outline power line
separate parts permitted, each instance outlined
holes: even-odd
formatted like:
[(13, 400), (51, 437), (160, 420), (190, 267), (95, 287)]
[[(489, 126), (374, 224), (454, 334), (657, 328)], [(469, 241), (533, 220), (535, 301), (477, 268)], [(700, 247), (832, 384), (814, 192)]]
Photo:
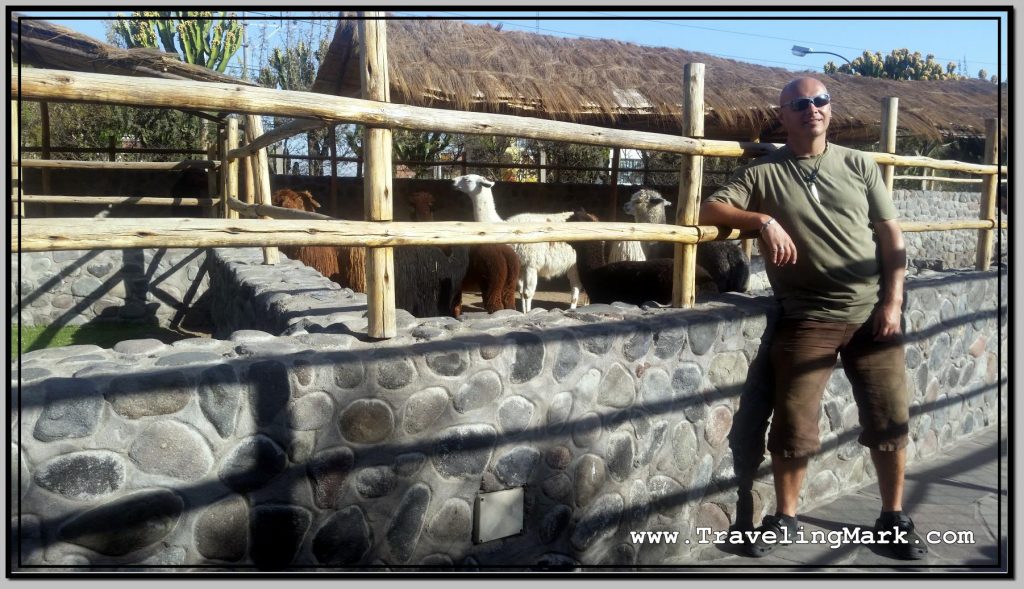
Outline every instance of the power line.
[[(864, 51), (881, 53), (885, 52), (875, 49), (865, 49), (861, 47), (855, 47), (833, 44), (824, 42), (795, 39), (737, 31), (695, 25), (683, 24), (672, 21), (666, 21), (654, 19), (635, 19), (637, 20), (686, 28), (690, 28), (739, 35), (798, 43), (809, 45), (848, 49), (856, 51)], [(593, 13), (605, 16), (620, 16), (612, 13), (597, 12)], [(941, 57), (935, 57), (936, 60), (955, 61), (951, 58)], [(973, 60), (976, 62), (991, 65), (997, 65), (993, 62), (988, 62), (977, 60)]]
[[(473, 20), (486, 20), (500, 24), (534, 31), (540, 31), (584, 39), (597, 40), (611, 40), (606, 37), (602, 37), (552, 29), (530, 25), (525, 25), (519, 24), (513, 21), (506, 21), (491, 19), (480, 19), (467, 15), (443, 12), (440, 14), (445, 14), (462, 17)], [(763, 59), (744, 56), (736, 56), (697, 50), (691, 50), (719, 57), (754, 62), (788, 65), (799, 68), (805, 69), (809, 69), (806, 63), (797, 63)], [(640, 43), (633, 43), (637, 45), (651, 47), (656, 47)], [(414, 16), (409, 13), (394, 13), (409, 16)]]

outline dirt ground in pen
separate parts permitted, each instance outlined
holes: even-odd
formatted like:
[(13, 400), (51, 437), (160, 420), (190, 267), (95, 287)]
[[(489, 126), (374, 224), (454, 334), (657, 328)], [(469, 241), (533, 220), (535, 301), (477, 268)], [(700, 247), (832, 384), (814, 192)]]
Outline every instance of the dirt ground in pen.
[[(568, 287), (560, 290), (542, 290), (538, 288), (532, 303), (532, 308), (555, 309), (570, 309), (570, 293)], [(463, 292), (463, 312), (482, 312), (486, 311), (482, 305), (482, 299), (479, 293)], [(578, 303), (581, 306), (587, 304), (587, 298), (585, 293), (581, 293)], [(521, 303), (517, 294), (516, 300), (517, 310), (521, 310)]]
[[(533, 302), (533, 308), (556, 309), (569, 309), (570, 293), (567, 279), (562, 278), (549, 280), (540, 279)], [(759, 294), (768, 294), (765, 289), (770, 289), (764, 269), (764, 262), (762, 256), (756, 255), (752, 258), (750, 270), (751, 275), (748, 292)], [(481, 298), (479, 293), (463, 292), (463, 307), (465, 311), (472, 312), (485, 311), (481, 304)], [(578, 304), (582, 306), (588, 304), (588, 300), (584, 291), (580, 296)], [(516, 301), (518, 311), (521, 304), (517, 294)]]

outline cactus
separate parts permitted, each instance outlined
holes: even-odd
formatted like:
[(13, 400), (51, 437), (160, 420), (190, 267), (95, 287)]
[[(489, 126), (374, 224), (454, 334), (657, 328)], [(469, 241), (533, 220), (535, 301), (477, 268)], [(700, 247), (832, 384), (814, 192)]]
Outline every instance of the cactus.
[(165, 51), (179, 54), (184, 62), (202, 66), (223, 73), (229, 61), (241, 46), (241, 24), (222, 11), (217, 18), (209, 11), (196, 12), (188, 11), (135, 11), (130, 18), (121, 18), (114, 22), (113, 32), (130, 48), (141, 47), (157, 47), (157, 40)]
[(885, 58), (878, 52), (864, 51), (862, 56), (853, 59), (852, 63), (839, 66), (830, 61), (824, 65), (824, 72), (828, 74), (840, 73), (855, 74), (864, 76), (902, 80), (929, 80), (962, 79), (962, 75), (956, 73), (956, 63), (948, 63), (944, 71), (941, 64), (934, 61), (935, 55), (929, 54), (923, 58), (920, 52), (911, 52), (905, 48), (892, 50)]

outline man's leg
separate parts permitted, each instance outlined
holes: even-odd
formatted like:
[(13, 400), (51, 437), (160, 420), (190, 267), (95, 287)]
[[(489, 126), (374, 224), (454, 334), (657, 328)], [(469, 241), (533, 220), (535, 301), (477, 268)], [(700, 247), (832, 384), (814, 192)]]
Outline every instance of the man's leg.
[(906, 453), (905, 448), (909, 435), (909, 397), (905, 380), (905, 359), (902, 338), (897, 337), (885, 342), (874, 341), (870, 319), (854, 335), (849, 343), (841, 352), (844, 369), (851, 383), (863, 430), (858, 442), (870, 449), (871, 457), (876, 469), (882, 503), (880, 516), (874, 525), (877, 532), (890, 532), (888, 546), (896, 558), (912, 560), (924, 558), (928, 552), (927, 545), (916, 531), (912, 520), (903, 510), (902, 502)]
[(775, 512), (796, 517), (799, 497), (808, 464), (808, 457), (792, 458), (786, 458), (778, 454), (772, 454), (772, 468), (777, 508)]
[(879, 489), (882, 502), (882, 512), (888, 512), (901, 511), (903, 493), (906, 452), (904, 447), (894, 451), (871, 449), (870, 453), (878, 478)]
[(770, 351), (770, 358), (775, 372), (775, 394), (772, 418), (767, 447), (772, 455), (773, 480), (776, 494), (776, 511), (765, 516), (760, 526), (755, 529), (762, 535), (746, 543), (746, 551), (750, 556), (759, 557), (765, 556), (777, 547), (778, 543), (765, 540), (765, 533), (772, 532), (778, 539), (784, 532), (790, 537), (799, 530), (796, 516), (800, 493), (807, 469), (809, 456), (817, 452), (820, 447), (818, 424), (821, 408), (821, 401), (827, 380), (834, 367), (838, 348), (845, 331), (845, 325), (814, 321), (782, 320), (777, 326)]

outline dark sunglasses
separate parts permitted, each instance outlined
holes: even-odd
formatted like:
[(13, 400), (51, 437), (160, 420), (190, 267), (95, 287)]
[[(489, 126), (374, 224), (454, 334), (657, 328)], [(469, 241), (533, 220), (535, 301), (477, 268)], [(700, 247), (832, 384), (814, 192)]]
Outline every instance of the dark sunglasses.
[(811, 97), (804, 97), (793, 100), (785, 104), (794, 111), (799, 112), (805, 110), (813, 103), (814, 106), (819, 109), (830, 104), (830, 94), (824, 93), (819, 95)]

